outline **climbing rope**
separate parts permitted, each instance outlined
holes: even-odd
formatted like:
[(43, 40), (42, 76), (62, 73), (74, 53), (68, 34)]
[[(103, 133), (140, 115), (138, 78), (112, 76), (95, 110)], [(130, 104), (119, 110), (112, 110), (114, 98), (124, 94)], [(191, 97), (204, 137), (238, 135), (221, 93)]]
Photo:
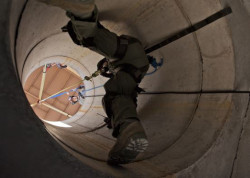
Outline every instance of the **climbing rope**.
[[(139, 93), (139, 95), (167, 95), (167, 94), (171, 95), (175, 94), (178, 95), (176, 94), (183, 95), (189, 95), (206, 94), (250, 94), (250, 91), (245, 91), (229, 90), (215, 90), (213, 91), (187, 91), (189, 92), (183, 91), (162, 91), (158, 92), (160, 91), (143, 92)], [(87, 95), (84, 97), (102, 97), (106, 94), (100, 94), (98, 95)]]
[[(71, 90), (67, 92), (63, 92), (56, 95), (54, 95), (47, 99), (51, 99), (56, 98), (65, 94), (69, 92), (74, 92), (78, 90), (80, 88), (78, 87), (76, 88)], [(100, 88), (104, 86), (102, 85), (95, 87), (82, 91), (82, 94), (86, 93), (88, 91), (94, 90)]]

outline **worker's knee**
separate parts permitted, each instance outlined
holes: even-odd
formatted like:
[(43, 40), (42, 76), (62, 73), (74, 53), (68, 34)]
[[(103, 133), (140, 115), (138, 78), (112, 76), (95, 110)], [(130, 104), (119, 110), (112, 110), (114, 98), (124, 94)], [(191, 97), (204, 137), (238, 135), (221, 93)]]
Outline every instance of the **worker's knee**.
[(98, 11), (96, 7), (95, 10), (90, 14), (93, 14), (89, 17), (85, 18), (81, 18), (74, 16), (76, 15), (70, 12), (67, 12), (67, 15), (71, 20), (73, 30), (78, 39), (78, 40), (82, 42), (85, 39), (91, 38), (95, 36), (97, 29)]
[(129, 95), (127, 96), (133, 95), (136, 91), (137, 84), (136, 82), (131, 75), (126, 72), (122, 71), (119, 71), (116, 75), (116, 76), (109, 80), (104, 86), (105, 89), (107, 93), (112, 93), (116, 95)]

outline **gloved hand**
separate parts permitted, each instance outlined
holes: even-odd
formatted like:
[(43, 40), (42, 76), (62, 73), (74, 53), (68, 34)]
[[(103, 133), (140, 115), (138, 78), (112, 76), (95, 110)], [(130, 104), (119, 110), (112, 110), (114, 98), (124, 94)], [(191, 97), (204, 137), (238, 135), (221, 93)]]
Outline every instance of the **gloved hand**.
[(99, 74), (105, 77), (110, 78), (114, 76), (112, 75), (114, 74), (110, 73), (109, 72), (108, 62), (106, 58), (104, 58), (98, 62), (97, 67), (97, 71), (98, 69), (101, 73)]

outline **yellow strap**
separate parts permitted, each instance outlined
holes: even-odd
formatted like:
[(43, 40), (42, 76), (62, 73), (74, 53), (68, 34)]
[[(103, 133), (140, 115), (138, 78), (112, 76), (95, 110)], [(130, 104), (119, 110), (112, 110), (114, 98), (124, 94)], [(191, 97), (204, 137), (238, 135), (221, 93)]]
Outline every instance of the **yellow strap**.
[(78, 82), (73, 85), (70, 86), (52, 95), (40, 101), (41, 102), (42, 102), (60, 93), (73, 87), (77, 85), (78, 85), (84, 81), (85, 80), (82, 80)]
[(43, 70), (42, 78), (40, 88), (39, 96), (39, 100), (43, 99), (42, 98), (42, 94), (43, 94), (44, 87), (46, 76), (46, 72), (47, 68), (45, 63)]

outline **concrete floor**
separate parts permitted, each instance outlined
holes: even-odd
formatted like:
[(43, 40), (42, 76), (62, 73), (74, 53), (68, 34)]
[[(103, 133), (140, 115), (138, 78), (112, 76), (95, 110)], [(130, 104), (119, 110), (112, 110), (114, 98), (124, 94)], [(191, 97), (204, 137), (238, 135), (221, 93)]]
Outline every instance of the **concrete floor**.
[[(70, 127), (57, 127), (50, 124), (45, 124), (47, 131), (69, 152), (81, 161), (83, 165), (98, 171), (97, 177), (103, 177), (107, 176), (118, 177), (186, 177), (210, 178), (239, 177), (245, 178), (250, 176), (249, 136), (249, 93), (223, 93), (218, 94), (178, 94), (156, 95), (140, 95), (138, 99), (138, 113), (149, 138), (150, 146), (146, 153), (139, 156), (137, 162), (117, 168), (108, 166), (106, 162), (108, 152), (115, 141), (111, 136), (111, 131), (106, 128), (96, 130), (97, 127), (103, 124), (103, 119), (99, 114), (104, 114), (101, 105), (101, 97), (89, 99), (85, 109), (80, 116), (62, 122)], [(249, 1), (217, 0), (196, 0), (191, 2), (183, 0), (159, 0), (155, 1), (143, 0), (122, 0), (118, 2), (109, 0), (96, 0), (97, 5), (100, 10), (100, 19), (102, 24), (109, 29), (119, 34), (127, 34), (135, 36), (141, 40), (145, 47), (150, 46), (175, 33), (203, 19), (229, 5), (234, 10), (232, 14), (215, 22), (152, 53), (152, 55), (164, 57), (164, 65), (154, 74), (146, 77), (140, 85), (148, 91), (174, 91), (178, 92), (224, 90), (250, 91), (249, 72), (248, 68), (250, 55), (249, 14)], [(84, 76), (90, 74), (96, 70), (96, 63), (101, 59), (99, 55), (73, 44), (67, 34), (60, 32), (60, 28), (66, 24), (68, 20), (61, 9), (44, 5), (31, 0), (24, 6), (25, 1), (14, 0), (12, 4), (9, 41), (12, 54), (20, 80), (24, 84), (31, 71), (37, 66), (41, 66), (55, 56), (59, 56), (58, 62), (63, 62)], [(103, 85), (106, 80), (100, 77), (85, 83), (87, 89)], [(99, 88), (86, 94), (104, 94), (103, 88)], [(50, 138), (44, 132), (40, 140)], [(71, 161), (70, 165), (74, 173), (73, 164), (78, 161)], [(47, 145), (46, 149), (51, 151), (51, 147)], [(19, 13), (22, 15), (18, 24)], [(84, 168), (77, 167), (79, 172)], [(63, 151), (54, 154), (61, 155)], [(18, 26), (18, 32), (14, 32)], [(21, 7), (25, 7), (23, 12)], [(39, 128), (35, 131), (39, 133)]]

